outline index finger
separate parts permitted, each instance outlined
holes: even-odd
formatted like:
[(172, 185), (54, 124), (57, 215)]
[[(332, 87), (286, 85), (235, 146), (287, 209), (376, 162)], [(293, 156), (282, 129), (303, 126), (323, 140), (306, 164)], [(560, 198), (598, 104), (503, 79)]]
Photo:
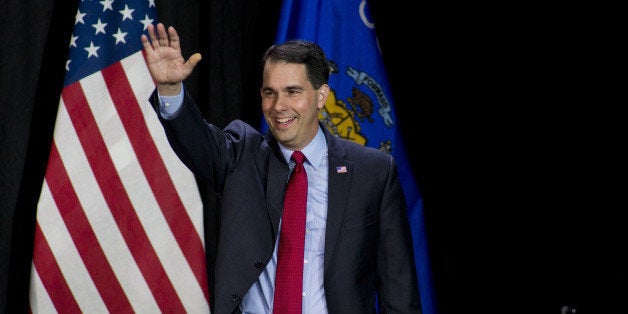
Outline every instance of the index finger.
[[(141, 37), (141, 41), (143, 46), (145, 50), (148, 50), (148, 48), (152, 47), (148, 37), (146, 34), (142, 34)], [(154, 26), (151, 24), (149, 24), (148, 27), (148, 34), (154, 37)]]

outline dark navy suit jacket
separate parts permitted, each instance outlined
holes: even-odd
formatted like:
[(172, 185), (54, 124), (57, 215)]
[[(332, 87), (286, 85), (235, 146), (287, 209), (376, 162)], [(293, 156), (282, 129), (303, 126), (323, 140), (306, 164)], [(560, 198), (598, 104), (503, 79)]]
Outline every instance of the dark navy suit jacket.
[[(196, 176), (204, 182), (215, 195), (215, 202), (206, 212), (206, 244), (212, 314), (237, 313), (242, 297), (257, 279), (271, 258), (277, 237), (289, 167), (271, 131), (264, 135), (240, 120), (233, 121), (223, 130), (206, 122), (189, 95), (185, 95), (184, 104), (177, 116), (169, 120), (160, 118), (170, 143), (179, 157)], [(390, 154), (333, 136), (322, 126), (328, 146), (328, 210), (325, 239), (324, 266), (324, 290), (329, 313), (376, 313), (376, 304), (382, 307), (380, 313), (421, 313), (411, 236), (404, 197), (398, 177), (395, 161)], [(156, 91), (151, 98), (152, 105), (157, 109), (158, 100)], [(346, 167), (346, 172), (335, 171), (340, 166)]]

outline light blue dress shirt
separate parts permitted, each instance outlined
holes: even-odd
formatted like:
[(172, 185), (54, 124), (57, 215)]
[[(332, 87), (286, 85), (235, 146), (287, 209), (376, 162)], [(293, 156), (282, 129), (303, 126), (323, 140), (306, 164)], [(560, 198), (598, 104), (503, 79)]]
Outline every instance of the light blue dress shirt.
[[(322, 131), (319, 127), (317, 135), (301, 152), (308, 158), (304, 165), (308, 178), (308, 188), (304, 258), (303, 283), (303, 313), (310, 314), (328, 313), (324, 291), (324, 250), (328, 197), (328, 163), (327, 144)], [(240, 309), (245, 314), (272, 314), (275, 276), (277, 263), (278, 237), (275, 246), (272, 258), (257, 280), (243, 297)], [(160, 96), (160, 114), (166, 119), (176, 116), (183, 101), (183, 89), (180, 94), (170, 97)], [(294, 168), (294, 163), (290, 158), (293, 152), (279, 144), (285, 158), (289, 161), (291, 170)]]

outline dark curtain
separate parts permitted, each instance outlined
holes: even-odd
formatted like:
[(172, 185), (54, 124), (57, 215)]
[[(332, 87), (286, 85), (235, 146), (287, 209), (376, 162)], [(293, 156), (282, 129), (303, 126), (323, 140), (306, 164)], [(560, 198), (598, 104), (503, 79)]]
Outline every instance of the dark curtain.
[(42, 182), (48, 156), (64, 72), (64, 61), (66, 57), (76, 6), (60, 1), (35, 0), (19, 1), (10, 0), (0, 4), (0, 30), (3, 43), (0, 47), (0, 96), (8, 101), (0, 108), (0, 188), (1, 192), (0, 213), (0, 309), (7, 313), (25, 313), (25, 301), (28, 295), (28, 278), (31, 261), (35, 208)]
[[(626, 140), (618, 136), (625, 122), (616, 111), (624, 104), (607, 100), (595, 82), (603, 77), (591, 65), (604, 59), (590, 53), (598, 44), (591, 9), (574, 11), (573, 7), (485, 7), (475, 4), (411, 4), (407, 2), (374, 0), (370, 2), (395, 101), (395, 110), (424, 200), (424, 208), (436, 294), (441, 313), (560, 313), (563, 306), (570, 306), (579, 313), (622, 313), (627, 292), (626, 260), (622, 253), (627, 238), (620, 214), (627, 206), (619, 197), (625, 180), (617, 171), (626, 161), (617, 157)], [(26, 313), (36, 204), (44, 175), (63, 78), (66, 56), (78, 1), (28, 0), (5, 0), (0, 6), (0, 229), (0, 313)], [(160, 20), (179, 29), (185, 57), (200, 51), (204, 58), (186, 84), (208, 120), (222, 127), (237, 117), (257, 126), (261, 117), (257, 90), (261, 81), (259, 62), (262, 52), (273, 42), (281, 1), (241, 0), (156, 0)], [(205, 204), (213, 202), (212, 191), (203, 191)]]

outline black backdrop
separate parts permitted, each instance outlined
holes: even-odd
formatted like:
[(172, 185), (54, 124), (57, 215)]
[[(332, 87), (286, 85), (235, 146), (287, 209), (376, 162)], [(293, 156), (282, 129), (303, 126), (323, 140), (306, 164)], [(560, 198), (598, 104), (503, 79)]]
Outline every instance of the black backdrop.
[[(620, 103), (609, 99), (606, 93), (619, 85), (606, 80), (596, 69), (606, 56), (590, 53), (603, 44), (595, 11), (560, 6), (504, 7), (451, 4), (416, 4), (417, 8), (409, 8), (407, 2), (370, 0), (390, 81), (398, 119), (423, 196), (434, 278), (440, 313), (561, 313), (561, 306), (570, 305), (580, 313), (625, 313), (626, 277), (623, 239), (628, 238), (620, 218), (627, 202), (617, 197), (623, 189), (619, 153), (626, 140), (620, 141)], [(26, 306), (34, 210), (43, 177), (62, 82), (67, 49), (78, 1), (28, 0), (4, 0), (0, 10), (0, 101), (0, 312), (23, 313)], [(258, 61), (263, 50), (273, 42), (281, 1), (242, 0), (204, 1), (196, 0), (156, 1), (161, 21), (180, 30), (185, 55), (200, 51), (204, 58), (186, 84), (210, 121), (222, 126), (237, 117), (256, 125), (261, 117), (256, 93), (260, 82)]]

